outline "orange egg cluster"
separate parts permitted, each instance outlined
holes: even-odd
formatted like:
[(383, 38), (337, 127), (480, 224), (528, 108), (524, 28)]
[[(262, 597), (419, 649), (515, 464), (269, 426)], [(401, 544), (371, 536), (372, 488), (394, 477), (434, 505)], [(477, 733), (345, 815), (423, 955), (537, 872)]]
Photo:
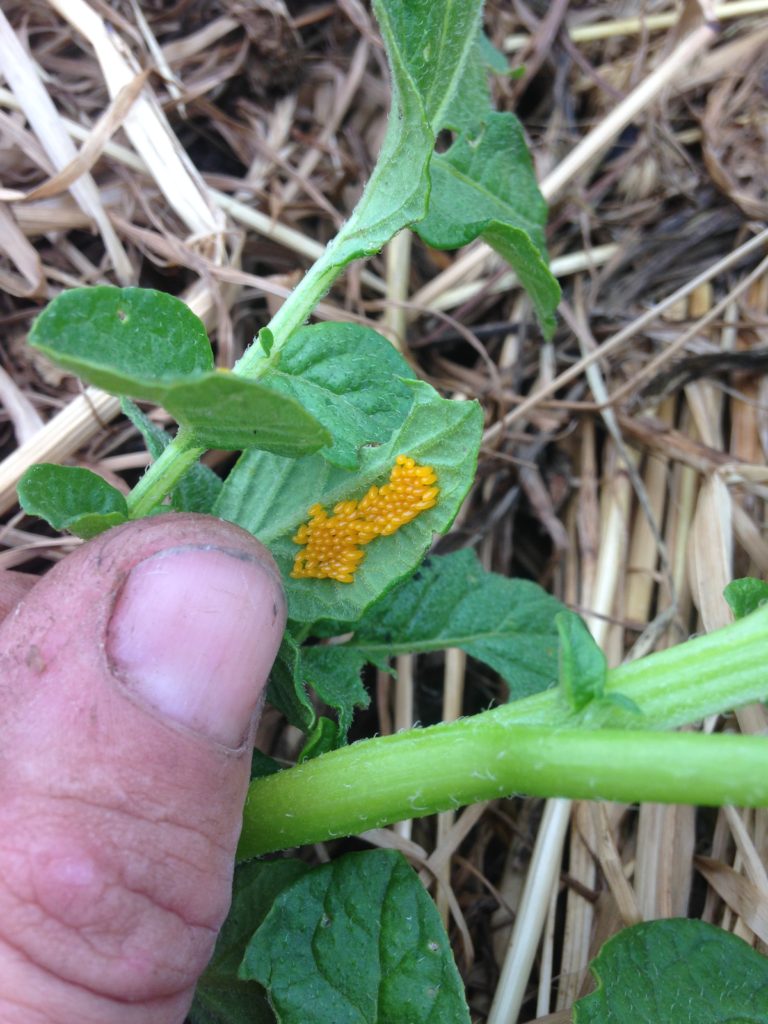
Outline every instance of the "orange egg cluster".
[(330, 517), (320, 503), (309, 508), (309, 522), (301, 526), (292, 540), (303, 547), (296, 556), (291, 576), (295, 578), (331, 579), (344, 583), (352, 583), (357, 569), (365, 554), (361, 547), (380, 536), (388, 536), (426, 510), (435, 506), (439, 492), (436, 474), (430, 466), (420, 466), (409, 456), (399, 455), (391, 472), (389, 482), (381, 487), (372, 486), (360, 501), (348, 500), (337, 503)]

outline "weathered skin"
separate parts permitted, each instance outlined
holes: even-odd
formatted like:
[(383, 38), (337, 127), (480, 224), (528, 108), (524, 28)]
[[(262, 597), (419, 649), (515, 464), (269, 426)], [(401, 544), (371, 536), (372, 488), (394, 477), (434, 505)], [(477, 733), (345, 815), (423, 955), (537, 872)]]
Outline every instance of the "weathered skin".
[[(174, 514), (120, 527), (82, 546), (32, 587), (20, 573), (0, 573), (0, 613), (7, 615), (0, 627), (0, 1023), (12, 1024), (168, 1024), (184, 1020), (196, 979), (208, 960), (228, 906), (233, 860), (249, 772), (252, 727), (239, 749), (231, 749), (183, 725), (168, 721), (129, 692), (115, 677), (107, 637), (108, 623), (129, 570), (138, 563), (163, 549), (210, 546), (264, 565), (263, 595), (243, 610), (242, 626), (263, 646), (258, 679), (252, 680), (254, 707), (284, 627), (285, 609), (276, 569), (265, 549), (237, 527), (200, 516)], [(200, 589), (206, 586), (205, 561), (201, 562)]]

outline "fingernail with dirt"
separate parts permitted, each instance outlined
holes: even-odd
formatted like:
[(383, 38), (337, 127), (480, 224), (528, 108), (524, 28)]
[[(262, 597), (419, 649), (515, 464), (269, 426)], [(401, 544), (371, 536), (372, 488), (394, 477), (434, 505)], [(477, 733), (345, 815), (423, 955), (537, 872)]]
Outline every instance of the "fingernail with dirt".
[(281, 641), (285, 620), (285, 606), (281, 586), (272, 569), (249, 555), (213, 547), (190, 547), (160, 551), (134, 566), (117, 597), (108, 629), (107, 652), (115, 676), (132, 697), (145, 704), (155, 713), (231, 748), (239, 747), (247, 735), (253, 715)]

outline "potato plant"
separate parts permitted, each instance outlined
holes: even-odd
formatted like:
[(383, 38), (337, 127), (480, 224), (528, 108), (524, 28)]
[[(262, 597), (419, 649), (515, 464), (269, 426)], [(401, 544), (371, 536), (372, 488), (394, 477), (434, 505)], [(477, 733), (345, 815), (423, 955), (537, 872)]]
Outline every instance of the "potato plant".
[[(62, 292), (36, 320), (29, 342), (60, 366), (123, 398), (124, 412), (140, 430), (155, 461), (127, 498), (88, 470), (46, 465), (31, 468), (18, 487), (23, 508), (85, 539), (128, 520), (172, 509), (213, 514), (249, 530), (271, 550), (283, 574), (291, 622), (270, 681), (269, 698), (306, 737), (299, 765), (285, 770), (257, 754), (244, 818), (233, 908), (192, 1010), (194, 1022), (467, 1022), (470, 1017), (438, 914), (406, 861), (389, 851), (355, 853), (314, 869), (299, 860), (258, 861), (263, 854), (509, 794), (766, 806), (768, 802), (768, 745), (763, 738), (669, 730), (768, 695), (768, 589), (758, 581), (737, 581), (728, 595), (738, 621), (725, 629), (610, 671), (582, 621), (537, 585), (486, 572), (470, 551), (428, 556), (435, 535), (448, 531), (474, 478), (483, 417), (477, 402), (444, 400), (375, 330), (346, 323), (307, 323), (317, 303), (351, 262), (377, 253), (399, 230), (409, 227), (434, 248), (453, 249), (481, 237), (508, 261), (529, 294), (545, 338), (553, 331), (560, 290), (548, 267), (544, 239), (546, 212), (517, 118), (491, 109), (488, 76), (499, 60), (482, 33), (480, 0), (374, 0), (392, 76), (392, 111), (378, 162), (355, 211), (231, 372), (218, 369), (203, 325), (178, 299), (152, 290), (99, 287)], [(369, 700), (360, 675), (365, 664), (384, 666), (394, 654), (440, 650), (458, 646), (500, 674), (509, 686), (511, 702), (471, 718), (346, 745), (352, 715)], [(746, 1008), (744, 992), (766, 991), (766, 962), (729, 935), (707, 932), (704, 956), (697, 922), (665, 922), (662, 930), (643, 925), (612, 940), (594, 966), (602, 988), (576, 1006), (577, 1022), (625, 1020), (626, 980), (642, 986), (634, 963), (686, 962), (685, 946), (698, 948), (699, 998), (725, 961), (735, 985), (733, 1017)], [(243, 452), (224, 481), (198, 462), (210, 447)], [(679, 978), (668, 969), (650, 1020), (669, 1020)], [(160, 403), (179, 423), (172, 438), (147, 418), (134, 400)], [(435, 152), (435, 138), (447, 130), (453, 141), (444, 152)], [(333, 718), (316, 714), (317, 701), (334, 711)]]

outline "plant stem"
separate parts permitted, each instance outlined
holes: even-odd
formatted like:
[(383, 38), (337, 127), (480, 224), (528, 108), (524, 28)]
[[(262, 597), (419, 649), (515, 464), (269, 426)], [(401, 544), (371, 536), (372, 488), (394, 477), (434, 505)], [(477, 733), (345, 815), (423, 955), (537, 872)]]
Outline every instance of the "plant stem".
[(613, 730), (556, 729), (537, 726), (511, 726), (482, 714), (461, 721), (360, 742), (250, 784), (238, 854), (241, 858), (355, 833), (403, 819), (457, 808), (465, 804), (520, 793), (532, 796), (748, 806), (768, 806), (768, 743), (763, 738), (728, 734), (672, 733)]
[(127, 497), (130, 518), (137, 519), (149, 514), (160, 505), (165, 497), (176, 485), (182, 477), (201, 456), (206, 449), (197, 446), (186, 435), (182, 427), (175, 437), (156, 460), (151, 464)]
[(724, 628), (609, 670), (605, 689), (606, 695), (619, 694), (635, 702), (641, 714), (602, 702), (593, 702), (578, 716), (568, 716), (565, 702), (558, 690), (552, 689), (487, 712), (507, 724), (581, 725), (588, 728), (617, 727), (624, 729), (667, 729), (699, 721), (708, 716), (766, 698), (768, 692), (768, 606)]
[[(279, 350), (293, 333), (308, 319), (314, 309), (346, 266), (336, 258), (335, 253), (343, 237), (343, 231), (330, 242), (323, 255), (307, 272), (268, 324), (267, 329), (272, 333), (274, 340), (273, 354)], [(252, 344), (244, 353), (233, 369), (234, 373), (244, 377), (257, 379), (269, 365), (258, 345)]]
[(467, 719), (360, 742), (250, 784), (239, 853), (243, 857), (358, 832), (406, 818), (416, 817), (515, 792), (541, 796), (753, 806), (768, 806), (768, 741), (759, 737), (652, 732), (648, 729), (672, 727), (767, 696), (768, 690), (768, 608), (764, 608), (724, 629), (610, 671), (606, 691), (626, 695), (639, 706), (639, 713), (597, 702), (576, 718), (558, 691), (549, 691)]
[[(335, 258), (334, 254), (343, 236), (343, 230), (329, 245), (321, 259), (312, 266), (283, 304), (267, 326), (275, 339), (271, 356), (275, 355), (294, 331), (304, 323), (346, 264)], [(154, 511), (206, 449), (195, 445), (182, 428), (156, 461), (152, 463), (127, 498), (131, 518), (139, 518)], [(233, 369), (234, 373), (244, 378), (258, 379), (271, 364), (271, 358), (265, 357), (258, 344), (251, 344)]]

